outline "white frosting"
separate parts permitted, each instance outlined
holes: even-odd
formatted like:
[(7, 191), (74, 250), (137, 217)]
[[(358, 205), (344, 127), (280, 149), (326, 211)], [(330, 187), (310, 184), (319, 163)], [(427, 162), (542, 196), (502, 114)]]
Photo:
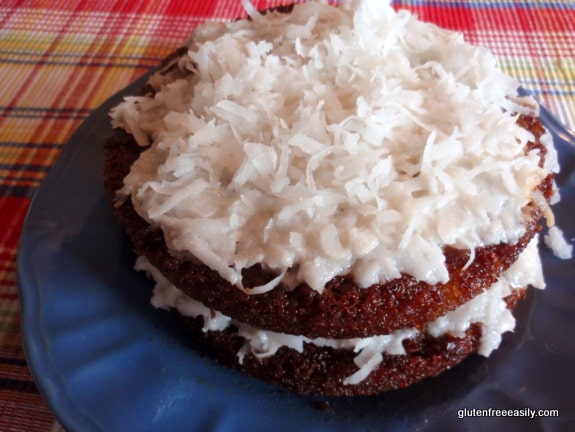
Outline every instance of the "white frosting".
[[(353, 350), (357, 354), (354, 360), (359, 370), (344, 380), (344, 384), (357, 384), (367, 377), (381, 363), (383, 354), (394, 355), (405, 355), (403, 341), (419, 334), (417, 329), (401, 329), (387, 335), (380, 335), (366, 338), (332, 339), (319, 338), (311, 339), (304, 336), (284, 334), (258, 329), (232, 319), (207, 307), (186, 295), (172, 284), (144, 257), (139, 257), (136, 264), (136, 269), (146, 271), (156, 282), (151, 302), (156, 307), (166, 309), (175, 308), (182, 315), (190, 317), (203, 317), (205, 331), (221, 331), (232, 325), (238, 329), (237, 334), (245, 339), (244, 345), (238, 353), (238, 362), (242, 362), (248, 352), (259, 358), (272, 357), (280, 347), (285, 346), (302, 353), (305, 344), (311, 344), (339, 349)], [(542, 270), (537, 247), (538, 239), (534, 238), (515, 263), (507, 270), (501, 279), (486, 291), (454, 310), (428, 324), (426, 331), (434, 337), (450, 334), (461, 338), (472, 323), (481, 323), (482, 335), (479, 352), (486, 357), (499, 346), (502, 333), (514, 330), (515, 320), (503, 299), (515, 289), (531, 285), (540, 288), (544, 287)]]
[(472, 323), (480, 323), (482, 327), (482, 337), (478, 353), (487, 356), (499, 346), (502, 334), (507, 331), (513, 331), (515, 324), (515, 320), (505, 302), (501, 300), (511, 294), (513, 289), (522, 288), (529, 285), (542, 289), (545, 285), (543, 277), (542, 267), (538, 251), (538, 238), (536, 237), (529, 244), (513, 265), (508, 269), (500, 279), (485, 292), (475, 297), (470, 301), (443, 316), (438, 318), (427, 326), (427, 332), (435, 337), (448, 333), (461, 338)]
[[(464, 43), (462, 36), (419, 21), (405, 11), (396, 12), (383, 0), (348, 0), (335, 7), (313, 1), (295, 6), (291, 14), (270, 13), (263, 18), (252, 10), (253, 19), (200, 26), (190, 44), (189, 53), (179, 63), (195, 73), (165, 85), (152, 97), (130, 97), (112, 112), (113, 124), (132, 133), (139, 144), (147, 147), (132, 168), (118, 196), (131, 198), (138, 213), (154, 226), (161, 226), (170, 249), (191, 253), (231, 283), (253, 294), (272, 290), (289, 268), (295, 269), (297, 279), (320, 291), (332, 277), (351, 272), (361, 287), (396, 278), (405, 272), (431, 284), (449, 280), (442, 248), (446, 245), (472, 250), (488, 243), (515, 242), (524, 231), (521, 208), (531, 200), (530, 192), (557, 164), (553, 157), (544, 170), (535, 151), (525, 155), (522, 147), (533, 136), (516, 125), (516, 112), (535, 113), (534, 101), (516, 98), (518, 83), (497, 69), (495, 58), (483, 49)], [(242, 284), (241, 269), (260, 263), (280, 276), (270, 284), (252, 290)]]

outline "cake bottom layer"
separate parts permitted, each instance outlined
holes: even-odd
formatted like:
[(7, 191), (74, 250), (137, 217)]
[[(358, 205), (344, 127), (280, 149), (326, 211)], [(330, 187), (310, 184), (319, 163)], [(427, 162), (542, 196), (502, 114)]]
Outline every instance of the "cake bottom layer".
[(173, 285), (143, 257), (138, 259), (136, 268), (147, 272), (156, 282), (152, 304), (157, 307), (176, 310), (186, 320), (194, 346), (222, 363), (274, 384), (280, 384), (303, 394), (340, 395), (367, 395), (405, 387), (449, 369), (471, 354), (477, 352), (486, 356), (499, 345), (502, 333), (513, 330), (515, 322), (511, 312), (518, 300), (524, 297), (526, 283), (542, 287), (542, 277), (535, 239), (516, 262), (499, 281), (486, 291), (465, 304), (432, 322), (423, 329), (402, 329), (388, 335), (376, 335), (372, 337), (343, 339), (308, 338), (304, 336), (276, 333), (248, 326), (209, 308), (189, 297)]
[(308, 394), (328, 396), (348, 396), (371, 395), (407, 387), (429, 377), (435, 376), (453, 367), (478, 350), (481, 337), (481, 327), (477, 324), (472, 325), (465, 333), (465, 337), (444, 336), (437, 339), (423, 333), (405, 343), (406, 351), (404, 355), (383, 354), (380, 363), (366, 378), (355, 384), (344, 384), (345, 378), (353, 375), (358, 370), (354, 360), (356, 355), (353, 351), (306, 344), (302, 352), (285, 347), (280, 347), (273, 357), (260, 358), (248, 353), (240, 364), (237, 354), (245, 342), (230, 327), (224, 331), (215, 331), (203, 332), (203, 318), (185, 318), (190, 331), (191, 343), (201, 354), (214, 358), (221, 363), (254, 377), (275, 385), (281, 385), (302, 394)]

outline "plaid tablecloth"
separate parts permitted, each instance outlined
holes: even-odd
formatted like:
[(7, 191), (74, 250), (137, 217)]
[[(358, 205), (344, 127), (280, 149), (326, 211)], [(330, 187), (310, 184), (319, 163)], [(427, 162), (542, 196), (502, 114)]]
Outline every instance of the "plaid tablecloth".
[[(195, 26), (206, 20), (225, 20), (243, 15), (241, 0), (160, 0), (96, 0), (92, 1), (42, 0), (4, 0), (0, 6), (0, 431), (47, 431), (61, 429), (35, 386), (23, 352), (20, 334), (20, 316), (15, 264), (19, 238), (28, 206), (35, 191), (57, 158), (62, 147), (84, 119), (110, 96), (136, 79), (184, 41)], [(396, 0), (393, 4), (413, 11), (421, 18), (464, 33), (468, 41), (492, 49), (505, 72), (516, 77), (530, 90), (570, 129), (575, 129), (575, 3), (571, 0), (480, 0), (468, 1), (446, 0)], [(252, 2), (259, 8), (277, 6), (279, 2), (261, 0)]]

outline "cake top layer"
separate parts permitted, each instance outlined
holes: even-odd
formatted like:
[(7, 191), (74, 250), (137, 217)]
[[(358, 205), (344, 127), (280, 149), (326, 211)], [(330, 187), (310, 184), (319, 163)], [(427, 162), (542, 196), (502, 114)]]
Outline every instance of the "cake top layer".
[[(236, 286), (254, 295), (274, 288), (287, 274), (320, 292), (333, 276), (351, 273), (359, 287), (392, 280), (404, 273), (431, 284), (448, 281), (443, 246), (471, 249), (488, 244), (515, 242), (525, 230), (522, 209), (529, 202), (536, 187), (558, 165), (549, 138), (546, 165), (539, 168), (539, 152), (523, 150), (533, 136), (517, 124), (518, 114), (537, 115), (534, 101), (517, 97), (518, 83), (500, 71), (493, 56), (484, 49), (467, 44), (460, 35), (420, 21), (405, 11), (397, 12), (381, 0), (349, 0), (337, 7), (317, 2), (296, 5), (290, 14), (272, 12), (262, 15), (247, 7), (252, 19), (200, 26), (189, 43), (189, 51), (177, 63), (190, 73), (168, 83), (156, 77), (160, 87), (154, 95), (128, 98), (111, 113), (114, 126), (125, 128), (144, 149), (118, 193), (122, 199), (130, 197), (138, 213), (152, 225), (161, 227), (171, 250), (191, 254)], [(276, 272), (279, 277), (253, 290), (242, 285), (241, 270), (256, 264)]]

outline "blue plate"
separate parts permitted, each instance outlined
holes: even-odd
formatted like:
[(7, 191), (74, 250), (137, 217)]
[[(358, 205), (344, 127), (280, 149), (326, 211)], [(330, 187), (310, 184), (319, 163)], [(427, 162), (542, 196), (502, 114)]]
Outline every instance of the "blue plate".
[[(149, 306), (152, 283), (133, 270), (134, 258), (128, 241), (117, 223), (102, 183), (103, 156), (102, 143), (111, 133), (107, 113), (124, 95), (136, 93), (143, 82), (142, 78), (97, 109), (72, 137), (33, 199), (22, 235), (17, 265), (22, 307), (23, 338), (28, 361), (39, 388), (60, 422), (69, 431), (251, 431), (395, 431), (404, 430), (439, 431), (510, 427), (514, 430), (575, 430), (575, 374), (575, 268), (572, 261), (557, 260), (545, 247), (542, 252), (548, 288), (544, 291), (532, 290), (517, 310), (518, 322), (516, 331), (505, 335), (501, 347), (488, 359), (474, 355), (450, 371), (407, 389), (370, 397), (338, 398), (303, 397), (244, 376), (197, 355), (191, 348), (177, 318)], [(542, 120), (553, 133), (563, 167), (558, 179), (563, 199), (555, 208), (556, 217), (567, 238), (575, 237), (575, 223), (572, 218), (575, 188), (575, 137), (543, 108)], [(493, 417), (459, 418), (460, 410), (484, 409), (557, 409), (559, 418)]]

